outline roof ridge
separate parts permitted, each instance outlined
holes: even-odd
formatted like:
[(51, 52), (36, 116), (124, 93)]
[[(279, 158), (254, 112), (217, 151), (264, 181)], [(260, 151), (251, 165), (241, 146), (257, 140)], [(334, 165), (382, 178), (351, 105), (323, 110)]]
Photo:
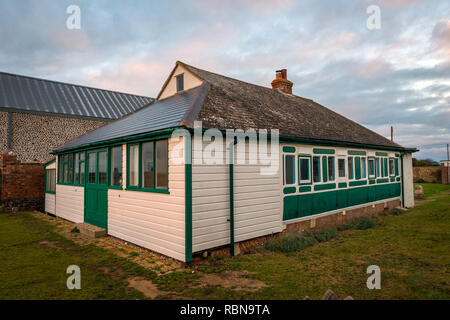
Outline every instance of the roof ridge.
[[(231, 80), (240, 82), (257, 87), (264, 89), (275, 91), (272, 88), (245, 81), (235, 78), (231, 77), (221, 74), (213, 72), (203, 69), (190, 65), (178, 60), (177, 63), (179, 63), (188, 68), (192, 68), (200, 71), (208, 73), (225, 78)], [(297, 97), (308, 101), (314, 101), (313, 99), (307, 98), (294, 94), (290, 94), (282, 93), (291, 96)], [(198, 77), (202, 78), (200, 75), (196, 74)], [(206, 82), (208, 80), (202, 79)]]
[(0, 75), (1, 74), (18, 77), (30, 79), (41, 81), (50, 82), (60, 84), (73, 86), (86, 88), (89, 89), (99, 90), (104, 91), (116, 93), (126, 95), (151, 99), (155, 99), (152, 97), (136, 94), (113, 90), (106, 89), (93, 87), (92, 86), (82, 85), (71, 83), (55, 80), (53, 80), (41, 78), (30, 76), (19, 74), (15, 74), (13, 73), (0, 71)]

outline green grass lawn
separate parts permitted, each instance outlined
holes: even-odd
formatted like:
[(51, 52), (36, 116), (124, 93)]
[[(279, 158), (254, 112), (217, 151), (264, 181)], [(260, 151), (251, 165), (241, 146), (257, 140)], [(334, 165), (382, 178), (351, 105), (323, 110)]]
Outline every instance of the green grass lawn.
[[(350, 295), (357, 299), (450, 299), (450, 195), (442, 195), (400, 215), (389, 215), (379, 218), (374, 227), (366, 230), (350, 230), (339, 233), (338, 237), (302, 250), (289, 253), (277, 253), (266, 251), (229, 258), (213, 258), (174, 272), (157, 277), (155, 273), (95, 246), (80, 246), (58, 235), (47, 222), (36, 218), (28, 213), (0, 214), (0, 257), (2, 264), (0, 271), (0, 299), (139, 299), (144, 297), (141, 293), (127, 286), (127, 278), (140, 275), (151, 280), (167, 293), (159, 298), (171, 298), (184, 297), (198, 299), (302, 299), (307, 295), (314, 299), (319, 299), (329, 287), (342, 298)], [(245, 270), (250, 272), (249, 277), (263, 281), (267, 286), (255, 292), (222, 287), (218, 285), (202, 285), (202, 277), (207, 273), (219, 273), (224, 270)], [(73, 264), (81, 267), (82, 289), (70, 291), (66, 287), (66, 268)], [(366, 270), (369, 265), (378, 265), (381, 270), (381, 290), (369, 290), (366, 286), (367, 277)]]
[(440, 193), (445, 191), (450, 190), (450, 185), (439, 184), (433, 183), (416, 183), (413, 185), (422, 185), (424, 189), (424, 199), (430, 199), (436, 195)]
[[(0, 299), (137, 299), (146, 298), (139, 292), (129, 287), (125, 280), (129, 277), (136, 275), (152, 278), (156, 275), (137, 265), (95, 246), (80, 246), (55, 233), (48, 223), (34, 217), (29, 213), (20, 213), (12, 214), (0, 213), (0, 259), (2, 267), (0, 269)], [(68, 265), (78, 265), (81, 270), (81, 290), (67, 290), (66, 281), (69, 276), (66, 272)]]

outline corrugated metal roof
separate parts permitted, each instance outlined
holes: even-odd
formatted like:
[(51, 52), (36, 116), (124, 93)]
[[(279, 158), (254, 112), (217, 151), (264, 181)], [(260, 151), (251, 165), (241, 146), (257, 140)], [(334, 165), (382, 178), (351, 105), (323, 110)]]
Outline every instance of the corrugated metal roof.
[(0, 72), (0, 109), (17, 110), (27, 112), (62, 114), (72, 116), (111, 119), (117, 119), (134, 111), (155, 100), (147, 97), (88, 87), (41, 79), (8, 73)]
[(205, 84), (198, 87), (187, 90), (156, 102), (140, 110), (121, 119), (115, 121), (96, 130), (70, 142), (54, 151), (58, 152), (94, 143), (102, 142), (118, 138), (126, 137), (180, 126), (183, 121), (188, 121), (195, 118), (209, 89), (209, 84)]

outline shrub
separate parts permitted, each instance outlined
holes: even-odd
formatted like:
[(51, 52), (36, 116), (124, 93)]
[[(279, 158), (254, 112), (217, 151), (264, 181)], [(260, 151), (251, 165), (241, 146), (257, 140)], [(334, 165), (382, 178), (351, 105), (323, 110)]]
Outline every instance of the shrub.
[(302, 234), (289, 234), (276, 239), (271, 239), (265, 244), (265, 248), (270, 251), (291, 252), (303, 249), (313, 245), (317, 243), (317, 241), (314, 236), (311, 232), (305, 232)]
[(415, 182), (418, 183), (425, 183), (425, 180), (421, 178), (420, 178)]
[(338, 230), (334, 228), (332, 229), (328, 229), (314, 234), (315, 239), (319, 242), (329, 241), (330, 240), (338, 236)]
[(373, 220), (367, 217), (360, 217), (362, 218), (357, 218), (355, 222), (356, 228), (360, 230), (364, 230), (370, 228), (371, 228), (375, 225), (374, 224)]

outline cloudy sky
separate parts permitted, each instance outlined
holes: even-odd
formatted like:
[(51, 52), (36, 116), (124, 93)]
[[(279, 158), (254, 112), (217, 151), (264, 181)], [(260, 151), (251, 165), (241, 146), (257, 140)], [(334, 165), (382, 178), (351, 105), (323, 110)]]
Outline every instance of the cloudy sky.
[[(405, 146), (418, 147), (421, 151), (415, 157), (439, 160), (446, 158), (445, 144), (450, 142), (450, 1), (380, 0), (363, 1), (335, 0), (326, 1), (286, 0), (259, 1), (255, 0), (226, 1), (222, 0), (158, 1), (88, 0), (48, 0), (32, 1), (0, 0), (0, 71), (15, 73), (133, 93), (155, 97), (177, 60), (212, 71), (268, 87), (277, 68), (288, 68), (288, 79), (294, 82), (294, 93), (314, 100), (388, 137), (390, 133), (390, 125), (394, 126), (395, 141)], [(81, 27), (78, 31), (66, 28), (67, 7), (74, 4), (81, 8)], [(367, 27), (367, 19), (371, 16), (366, 11), (371, 4), (380, 7), (381, 28), (372, 30)]]

